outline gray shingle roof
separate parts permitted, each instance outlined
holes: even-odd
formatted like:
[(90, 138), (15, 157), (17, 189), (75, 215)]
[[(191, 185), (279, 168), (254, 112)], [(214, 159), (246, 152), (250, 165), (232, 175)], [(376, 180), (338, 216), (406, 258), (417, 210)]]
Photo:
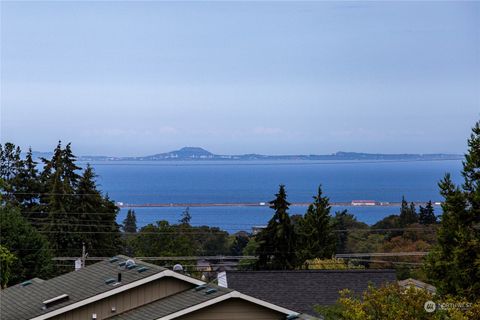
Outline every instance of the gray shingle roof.
[[(6, 289), (0, 292), (0, 314), (2, 320), (14, 320), (29, 319), (44, 314), (68, 305), (108, 291), (163, 271), (167, 269), (155, 265), (137, 261), (138, 265), (135, 269), (129, 270), (123, 266), (119, 266), (119, 262), (125, 261), (129, 257), (121, 256), (116, 256), (119, 260), (114, 262), (104, 261), (90, 265), (85, 268), (56, 277), (47, 281), (42, 281), (39, 279), (32, 279), (31, 284), (24, 286), (19, 284)], [(68, 300), (43, 310), (43, 301), (62, 295), (66, 293), (69, 297)], [(106, 284), (105, 281), (110, 278), (117, 279), (118, 272), (122, 272), (122, 281), (120, 285)], [(138, 272), (138, 269), (143, 266), (149, 268), (143, 272)]]
[(350, 289), (356, 293), (360, 293), (367, 289), (369, 283), (378, 286), (385, 283), (396, 281), (395, 270), (380, 270), (309, 270), (287, 271), (227, 271), (227, 277), (228, 287), (253, 297), (297, 311), (309, 314), (315, 314), (313, 307), (316, 305), (331, 305), (335, 303), (339, 296), (339, 291), (346, 288)]
[(111, 318), (113, 320), (136, 320), (140, 319), (145, 320), (151, 320), (171, 314), (226, 294), (234, 290), (211, 285), (207, 287), (218, 290), (210, 294), (206, 294), (206, 289), (198, 291), (194, 288), (182, 292), (150, 303), (127, 312), (123, 313)]

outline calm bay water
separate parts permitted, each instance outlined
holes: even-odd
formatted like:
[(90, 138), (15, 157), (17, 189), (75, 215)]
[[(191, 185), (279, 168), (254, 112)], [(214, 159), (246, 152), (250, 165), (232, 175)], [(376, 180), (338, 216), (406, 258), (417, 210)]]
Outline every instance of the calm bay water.
[[(279, 184), (285, 184), (289, 202), (308, 202), (315, 193), (318, 185), (322, 184), (324, 192), (332, 202), (342, 202), (361, 199), (392, 202), (399, 202), (403, 194), (410, 201), (441, 201), (437, 184), (446, 172), (451, 172), (454, 181), (461, 183), (461, 161), (368, 162), (296, 161), (283, 162), (245, 161), (238, 162), (226, 161), (184, 162), (139, 162), (93, 162), (101, 189), (117, 202), (134, 204), (145, 203), (209, 203), (266, 202), (273, 199)], [(267, 207), (195, 207), (190, 209), (192, 224), (216, 226), (231, 232), (242, 230), (250, 231), (252, 226), (265, 224), (272, 215), (272, 210)], [(184, 208), (136, 208), (137, 218), (139, 226), (160, 220), (167, 220), (173, 223), (177, 222)], [(392, 213), (398, 213), (399, 207), (348, 207), (349, 211), (357, 216), (359, 220), (371, 224)], [(291, 213), (305, 213), (305, 207), (291, 207)], [(126, 209), (122, 209), (118, 217), (120, 223), (125, 217)], [(343, 209), (334, 206), (333, 211)]]

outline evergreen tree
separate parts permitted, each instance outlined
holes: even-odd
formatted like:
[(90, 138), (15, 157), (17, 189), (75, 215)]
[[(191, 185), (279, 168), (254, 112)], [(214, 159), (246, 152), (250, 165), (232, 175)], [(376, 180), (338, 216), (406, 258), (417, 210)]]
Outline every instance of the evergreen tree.
[(184, 225), (188, 225), (189, 227), (191, 219), (191, 215), (189, 211), (189, 207), (188, 207), (183, 211), (181, 219), (179, 220), (180, 224)]
[(77, 189), (80, 179), (80, 175), (76, 172), (82, 169), (75, 164), (76, 158), (71, 149), (71, 143), (68, 143), (65, 147), (62, 152), (63, 172), (63, 179), (67, 185), (72, 187), (72, 189)]
[(441, 194), (445, 199), (442, 205), (443, 213), (440, 219), (440, 226), (437, 236), (438, 243), (427, 257), (426, 271), (431, 280), (441, 294), (449, 294), (462, 296), (472, 301), (480, 299), (480, 122), (477, 122), (468, 141), (468, 152), (465, 156), (462, 174), (464, 178), (464, 183), (462, 187), (455, 186), (448, 173), (439, 184)]
[(257, 254), (258, 256), (257, 267), (263, 269), (292, 269), (296, 266), (295, 239), (295, 233), (288, 214), (288, 210), (290, 203), (286, 200), (287, 198), (284, 185), (280, 185), (279, 191), (276, 195), (276, 199), (270, 201), (270, 206), (275, 212), (268, 224), (266, 228), (259, 232), (255, 238), (258, 243)]
[(20, 148), (14, 145), (13, 143), (7, 142), (3, 147), (0, 143), (0, 177), (8, 184), (15, 178), (18, 173), (20, 168), (22, 167), (21, 162), (21, 152)]
[(402, 197), (402, 201), (401, 206), (399, 218), (400, 225), (401, 227), (405, 227), (408, 225), (418, 222), (418, 217), (416, 212), (414, 203), (413, 202), (408, 205), (407, 200), (406, 202), (405, 197)]
[(42, 159), (45, 165), (42, 175), (45, 189), (41, 198), (42, 203), (48, 214), (48, 224), (42, 229), (48, 236), (52, 248), (56, 255), (65, 256), (78, 256), (81, 251), (82, 242), (78, 228), (79, 222), (79, 216), (71, 213), (77, 213), (75, 194), (75, 187), (72, 182), (77, 183), (78, 177), (67, 171), (65, 163), (64, 151), (60, 141), (55, 149), (51, 160)]
[(16, 194), (18, 186), (18, 181), (17, 177), (20, 171), (23, 166), (23, 162), (21, 159), (21, 149), (12, 143), (8, 142), (3, 146), (0, 143), (0, 177), (3, 181), (4, 185), (4, 201), (6, 201), (13, 205), (19, 204), (16, 198)]
[(40, 179), (37, 167), (37, 162), (34, 162), (31, 148), (29, 148), (24, 161), (23, 159), (23, 165), (18, 172), (16, 182), (16, 198), (21, 208), (22, 213), (25, 217), (34, 219), (43, 218), (44, 216), (36, 213), (39, 209), (39, 199), (41, 190)]
[(77, 211), (70, 214), (78, 218), (78, 231), (80, 234), (80, 240), (86, 244), (89, 254), (97, 256), (108, 256), (115, 255), (119, 247), (120, 235), (116, 221), (116, 217), (118, 209), (107, 197), (103, 197), (101, 193), (97, 188), (95, 180), (96, 176), (92, 167), (88, 164), (79, 180), (76, 191)]
[(137, 231), (136, 215), (134, 210), (129, 209), (127, 213), (127, 215), (123, 222), (123, 231), (126, 233), (136, 233)]
[(429, 201), (425, 207), (420, 206), (419, 211), (419, 213), (418, 222), (423, 225), (435, 224), (437, 220), (437, 219), (434, 213), (434, 209), (431, 201)]
[(321, 258), (331, 258), (335, 251), (335, 235), (334, 237), (330, 213), (331, 209), (328, 198), (323, 196), (321, 186), (319, 186), (317, 195), (313, 197), (314, 201), (309, 207), (304, 217), (299, 221), (298, 232), (298, 247), (297, 251), (299, 254), (301, 263), (308, 259)]

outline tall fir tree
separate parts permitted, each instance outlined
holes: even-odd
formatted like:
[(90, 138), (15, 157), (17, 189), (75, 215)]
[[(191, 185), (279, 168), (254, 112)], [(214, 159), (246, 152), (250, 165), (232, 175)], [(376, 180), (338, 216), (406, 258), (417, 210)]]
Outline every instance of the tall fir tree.
[(39, 200), (41, 189), (40, 178), (37, 166), (38, 163), (33, 159), (32, 149), (30, 147), (23, 162), (23, 166), (19, 171), (17, 177), (17, 189), (15, 194), (23, 215), (28, 218), (33, 220), (45, 217), (39, 213)]
[(0, 143), (0, 177), (8, 184), (15, 178), (18, 173), (21, 166), (21, 151), (19, 147), (10, 142), (6, 142), (3, 147)]
[(70, 213), (78, 218), (78, 230), (80, 233), (80, 240), (85, 243), (89, 254), (97, 256), (110, 256), (116, 254), (119, 247), (120, 236), (116, 219), (118, 208), (108, 198), (103, 196), (97, 188), (95, 179), (96, 175), (92, 167), (88, 164), (79, 180), (75, 198), (77, 202), (76, 212)]
[(400, 210), (399, 221), (401, 227), (405, 227), (408, 225), (419, 222), (418, 221), (418, 217), (416, 211), (415, 206), (413, 202), (411, 202), (409, 206), (408, 202), (405, 199), (405, 197), (402, 197), (401, 208)]
[(428, 201), (425, 207), (421, 206), (419, 207), (419, 211), (418, 222), (423, 225), (428, 225), (437, 223), (437, 219), (434, 212), (434, 208), (431, 201)]
[(23, 166), (23, 162), (21, 158), (21, 151), (19, 147), (14, 145), (13, 143), (7, 142), (3, 147), (0, 143), (0, 177), (3, 181), (4, 185), (4, 200), (12, 205), (18, 205), (18, 201), (16, 197), (18, 190), (17, 190), (19, 185), (18, 176)]
[(281, 270), (294, 269), (297, 263), (296, 250), (296, 238), (294, 228), (290, 220), (288, 213), (290, 203), (287, 201), (287, 197), (284, 185), (280, 185), (279, 191), (276, 195), (276, 199), (269, 202), (270, 208), (276, 211), (268, 224), (266, 228), (259, 232), (255, 238), (258, 243), (258, 247), (256, 252), (258, 256), (257, 267), (261, 269), (274, 269)]
[(297, 230), (298, 239), (297, 244), (297, 251), (299, 255), (299, 262), (302, 263), (308, 259), (321, 258), (331, 258), (335, 251), (335, 237), (333, 233), (332, 218), (330, 214), (331, 207), (330, 206), (328, 197), (323, 196), (321, 186), (319, 186), (317, 195), (313, 197), (314, 201), (308, 208), (307, 212), (299, 222)]
[(47, 213), (48, 225), (45, 226), (43, 231), (48, 235), (51, 246), (56, 255), (67, 256), (73, 256), (77, 255), (81, 252), (82, 242), (79, 230), (79, 216), (75, 214), (78, 210), (77, 206), (76, 191), (80, 177), (76, 171), (81, 168), (74, 164), (75, 158), (71, 152), (70, 144), (67, 145), (69, 150), (63, 149), (60, 141), (55, 149), (51, 160), (43, 159), (44, 165), (44, 170), (42, 174), (42, 178), (44, 185), (43, 194), (40, 199), (44, 209)]
[(129, 209), (127, 213), (126, 217), (123, 222), (123, 231), (126, 233), (136, 233), (137, 231), (137, 224), (136, 215), (134, 210)]
[(480, 300), (480, 122), (477, 122), (468, 141), (468, 151), (464, 159), (462, 174), (465, 180), (461, 188), (453, 183), (449, 174), (439, 183), (440, 191), (445, 200), (442, 205), (443, 212), (440, 219), (440, 226), (437, 236), (437, 243), (427, 257), (426, 270), (430, 279), (437, 288), (440, 294), (449, 294), (461, 296), (472, 301)]

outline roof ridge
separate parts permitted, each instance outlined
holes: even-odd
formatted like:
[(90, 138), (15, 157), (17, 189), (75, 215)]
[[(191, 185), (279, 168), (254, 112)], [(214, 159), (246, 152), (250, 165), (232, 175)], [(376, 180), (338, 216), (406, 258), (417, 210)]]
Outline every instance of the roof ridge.
[[(138, 259), (134, 257), (131, 257), (123, 255), (116, 255), (113, 257), (124, 259), (125, 261), (130, 259), (134, 261), (137, 265), (140, 264), (150, 267), (160, 270), (170, 270), (167, 268), (156, 265), (152, 263), (146, 262), (144, 260)], [(107, 260), (102, 260), (105, 261), (109, 261)]]

